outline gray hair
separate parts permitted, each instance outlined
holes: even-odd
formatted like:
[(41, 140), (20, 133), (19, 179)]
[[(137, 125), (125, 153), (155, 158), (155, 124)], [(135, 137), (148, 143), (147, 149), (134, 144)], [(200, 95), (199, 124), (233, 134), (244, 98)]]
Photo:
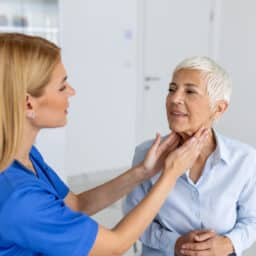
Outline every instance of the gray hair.
[(197, 70), (205, 72), (207, 83), (207, 88), (208, 94), (211, 100), (211, 104), (213, 105), (219, 100), (226, 100), (229, 104), (232, 90), (232, 82), (230, 77), (228, 73), (220, 66), (214, 61), (208, 57), (202, 56), (196, 56), (185, 59), (177, 65), (173, 73), (173, 76), (177, 72), (182, 69), (188, 69)]

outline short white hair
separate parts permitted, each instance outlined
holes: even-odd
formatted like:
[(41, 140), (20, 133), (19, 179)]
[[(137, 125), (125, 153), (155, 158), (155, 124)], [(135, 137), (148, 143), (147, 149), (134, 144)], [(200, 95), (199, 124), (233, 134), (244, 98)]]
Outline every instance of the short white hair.
[(174, 70), (173, 75), (182, 69), (188, 69), (197, 70), (205, 72), (206, 76), (207, 84), (207, 91), (213, 105), (219, 100), (226, 100), (229, 104), (232, 90), (232, 83), (231, 79), (229, 75), (223, 68), (210, 58), (205, 56), (195, 56), (193, 57), (187, 58), (182, 61), (178, 64)]

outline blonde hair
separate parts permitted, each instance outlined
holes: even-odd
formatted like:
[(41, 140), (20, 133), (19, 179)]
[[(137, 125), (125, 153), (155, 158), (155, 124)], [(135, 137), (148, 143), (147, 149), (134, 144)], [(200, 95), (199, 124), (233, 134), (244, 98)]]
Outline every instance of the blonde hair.
[(60, 48), (47, 40), (39, 37), (15, 33), (0, 33), (0, 171), (6, 169), (12, 162), (20, 144), (24, 125), (25, 115), (26, 94), (28, 93), (34, 97), (38, 97), (42, 95), (44, 91), (44, 87), (49, 83), (52, 73), (56, 65), (60, 60)]
[(205, 56), (195, 56), (185, 59), (177, 65), (173, 73), (173, 76), (177, 72), (182, 69), (192, 69), (201, 71), (205, 72), (206, 76), (207, 84), (207, 90), (211, 100), (211, 104), (213, 105), (219, 100), (226, 100), (229, 104), (232, 90), (232, 83), (231, 79), (229, 75), (223, 68), (210, 58)]

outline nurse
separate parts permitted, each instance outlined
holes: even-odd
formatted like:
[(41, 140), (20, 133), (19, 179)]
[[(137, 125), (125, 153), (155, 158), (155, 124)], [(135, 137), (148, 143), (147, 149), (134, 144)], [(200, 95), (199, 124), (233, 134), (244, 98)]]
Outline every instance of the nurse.
[[(67, 81), (67, 74), (61, 60), (60, 49), (54, 44), (42, 38), (20, 34), (2, 33), (0, 37), (0, 255), (10, 256), (19, 255), (33, 256), (38, 255), (75, 255), (79, 256), (92, 255), (122, 255), (135, 242), (155, 216), (180, 175), (194, 163), (208, 135), (208, 130), (203, 128), (199, 129), (192, 138), (180, 147), (176, 147), (179, 143), (179, 136), (173, 133), (163, 142), (158, 135), (145, 157), (140, 163), (113, 180), (101, 186), (77, 195), (73, 194), (52, 169), (47, 164), (38, 150), (33, 144), (40, 130), (44, 128), (53, 128), (65, 126), (67, 119), (68, 99), (76, 93)], [(141, 203), (118, 223), (113, 229), (108, 229), (98, 224), (89, 216), (108, 206), (129, 192), (137, 185), (156, 174), (161, 169), (163, 169), (159, 179)], [(212, 235), (208, 233), (200, 238), (204, 240)]]

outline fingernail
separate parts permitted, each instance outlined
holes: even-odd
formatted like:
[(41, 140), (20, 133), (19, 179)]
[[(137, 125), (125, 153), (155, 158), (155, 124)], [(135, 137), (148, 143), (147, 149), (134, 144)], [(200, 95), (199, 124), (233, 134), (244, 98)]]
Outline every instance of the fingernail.
[(209, 129), (205, 129), (205, 132), (204, 130), (203, 134), (204, 139), (206, 136), (206, 139), (209, 135)]
[(196, 142), (196, 138), (194, 137), (193, 136), (190, 140), (190, 143), (195, 143)]
[(207, 139), (209, 137), (209, 133), (207, 132), (203, 135), (203, 139)]

